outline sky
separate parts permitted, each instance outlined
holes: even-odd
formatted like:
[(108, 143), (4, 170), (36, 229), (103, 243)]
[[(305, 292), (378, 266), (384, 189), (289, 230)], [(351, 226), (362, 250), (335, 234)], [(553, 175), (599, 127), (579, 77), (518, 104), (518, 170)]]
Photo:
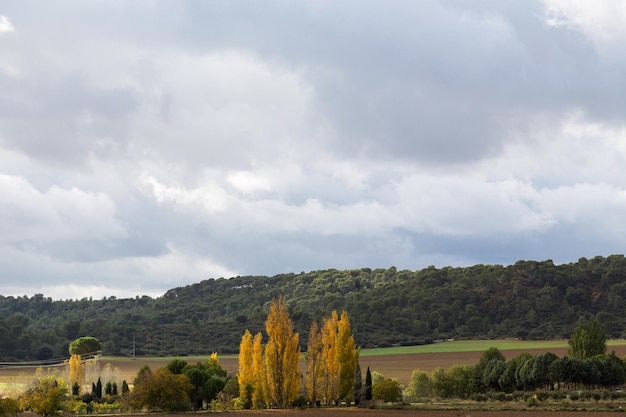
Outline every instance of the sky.
[(553, 260), (556, 264), (626, 252), (626, 1), (608, 0), (310, 0), (170, 1), (124, 0), (58, 1), (8, 0), (0, 3), (0, 295), (13, 296), (41, 294), (56, 299), (151, 296), (210, 278), (287, 273), (328, 269), (389, 268), (416, 270), (429, 267), (512, 264), (519, 260)]

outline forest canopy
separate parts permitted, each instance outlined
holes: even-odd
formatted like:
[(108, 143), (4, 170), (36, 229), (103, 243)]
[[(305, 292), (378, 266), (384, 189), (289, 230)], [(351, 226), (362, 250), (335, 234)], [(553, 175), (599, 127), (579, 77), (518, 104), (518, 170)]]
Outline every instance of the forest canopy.
[(386, 269), (327, 270), (266, 276), (242, 276), (207, 280), (167, 291), (163, 296), (156, 298), (146, 296), (126, 299), (109, 298), (56, 301), (39, 294), (29, 297), (0, 296), (0, 360), (46, 359), (67, 357), (68, 344), (79, 337), (88, 336), (97, 338), (102, 344), (102, 354), (132, 356), (134, 343), (136, 355), (192, 355), (210, 352), (237, 353), (242, 333), (248, 328), (253, 334), (262, 331), (272, 299), (284, 294), (302, 350), (306, 349), (308, 331), (313, 320), (327, 315), (334, 310), (349, 313), (356, 346), (366, 347), (423, 344), (446, 338), (477, 338), (564, 339), (570, 336), (580, 321), (595, 318), (602, 324), (608, 338), (624, 337), (626, 301), (626, 260), (622, 254), (606, 257), (582, 258), (576, 263), (556, 265), (551, 261), (519, 261), (512, 265), (476, 265), (468, 267), (430, 267), (417, 271)]

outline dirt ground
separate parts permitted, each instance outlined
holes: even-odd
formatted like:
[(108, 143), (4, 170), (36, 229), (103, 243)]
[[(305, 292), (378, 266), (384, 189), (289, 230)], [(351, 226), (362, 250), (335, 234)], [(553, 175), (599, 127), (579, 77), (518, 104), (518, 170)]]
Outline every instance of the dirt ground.
[[(373, 371), (377, 371), (389, 378), (396, 378), (403, 384), (408, 384), (412, 371), (416, 369), (429, 373), (438, 367), (448, 368), (456, 364), (476, 364), (484, 352), (479, 352), (429, 353), (375, 356), (361, 356), (360, 363), (364, 375), (368, 366)], [(135, 360), (126, 359), (102, 360), (102, 366), (109, 362), (117, 371), (118, 378), (130, 382), (134, 379), (139, 369), (145, 365), (149, 366), (154, 370), (167, 365), (169, 359), (157, 359), (147, 360), (139, 358)], [(0, 368), (0, 383), (7, 383), (14, 382), (19, 374), (33, 374), (35, 370), (31, 368)], [(220, 358), (221, 364), (228, 371), (233, 374), (237, 373), (238, 364), (236, 358)], [(502, 351), (506, 358), (510, 359), (524, 352), (528, 352), (534, 355), (545, 353), (545, 349), (538, 350), (508, 350)], [(626, 357), (626, 346), (615, 347), (615, 352), (618, 357)], [(549, 350), (560, 356), (567, 354), (566, 348)], [(188, 362), (194, 363), (192, 359)]]
[[(329, 409), (283, 410), (262, 410), (256, 411), (252, 410), (237, 412), (227, 412), (226, 416), (232, 417), (350, 417), (366, 416), (367, 417), (409, 417), (413, 416), (422, 417), (604, 417), (615, 416), (615, 412), (579, 411), (531, 411), (527, 410), (521, 411), (480, 411), (458, 410), (399, 410), (387, 409), (383, 410), (356, 408), (327, 408)], [(202, 414), (185, 414), (185, 417), (206, 417), (206, 413)], [(161, 415), (164, 417), (168, 415)]]

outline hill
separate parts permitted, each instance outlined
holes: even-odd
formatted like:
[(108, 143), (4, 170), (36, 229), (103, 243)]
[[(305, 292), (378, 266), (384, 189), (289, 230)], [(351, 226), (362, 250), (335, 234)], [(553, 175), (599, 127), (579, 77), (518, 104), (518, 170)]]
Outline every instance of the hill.
[(333, 310), (345, 310), (349, 313), (356, 342), (364, 347), (422, 344), (445, 338), (491, 338), (552, 339), (569, 337), (579, 319), (595, 316), (605, 324), (608, 337), (624, 337), (626, 301), (626, 258), (621, 254), (606, 257), (582, 258), (576, 263), (556, 265), (551, 261), (519, 261), (512, 265), (478, 265), (462, 268), (428, 268), (417, 271), (390, 269), (328, 270), (277, 275), (210, 279), (188, 286), (171, 289), (161, 297), (110, 298), (54, 301), (40, 294), (30, 297), (0, 297), (0, 360), (43, 359), (66, 356), (69, 342), (79, 336), (89, 335), (101, 339), (106, 355), (132, 355), (134, 341), (137, 355), (190, 355), (211, 352), (232, 353), (237, 351), (241, 336), (245, 330), (262, 331), (268, 305), (273, 297), (284, 294), (304, 348), (309, 327), (313, 319), (319, 320)]

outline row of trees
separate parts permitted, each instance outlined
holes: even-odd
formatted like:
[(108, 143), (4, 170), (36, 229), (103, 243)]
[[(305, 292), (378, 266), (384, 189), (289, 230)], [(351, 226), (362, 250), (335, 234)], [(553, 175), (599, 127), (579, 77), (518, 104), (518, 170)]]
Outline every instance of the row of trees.
[(414, 371), (405, 393), (408, 398), (430, 397), (434, 396), (466, 398), (474, 394), (496, 391), (506, 393), (517, 391), (528, 391), (541, 390), (613, 388), (626, 383), (626, 363), (614, 354), (606, 354), (606, 338), (604, 328), (598, 320), (594, 319), (586, 323), (580, 323), (569, 340), (570, 348), (567, 355), (560, 357), (553, 353), (549, 352), (534, 356), (528, 353), (523, 353), (507, 361), (502, 353), (496, 348), (491, 348), (484, 353), (477, 365), (457, 365), (445, 370), (439, 367), (430, 375), (418, 370)]
[[(302, 373), (299, 368), (300, 349), (298, 344), (299, 336), (288, 313), (284, 295), (272, 301), (266, 321), (267, 342), (263, 346), (263, 335), (259, 332), (253, 337), (250, 331), (246, 330), (240, 342), (238, 379), (240, 390), (240, 394), (246, 408), (267, 407), (274, 405), (280, 408), (292, 404), (301, 391)], [(312, 405), (320, 402), (337, 404), (341, 401), (352, 402), (354, 395), (355, 378), (357, 373), (359, 350), (355, 345), (354, 338), (351, 332), (348, 314), (344, 311), (339, 318), (338, 312), (333, 311), (330, 316), (324, 319), (321, 328), (314, 320), (310, 328), (307, 347), (305, 384), (308, 400)], [(359, 371), (358, 376), (360, 382), (361, 376)]]

